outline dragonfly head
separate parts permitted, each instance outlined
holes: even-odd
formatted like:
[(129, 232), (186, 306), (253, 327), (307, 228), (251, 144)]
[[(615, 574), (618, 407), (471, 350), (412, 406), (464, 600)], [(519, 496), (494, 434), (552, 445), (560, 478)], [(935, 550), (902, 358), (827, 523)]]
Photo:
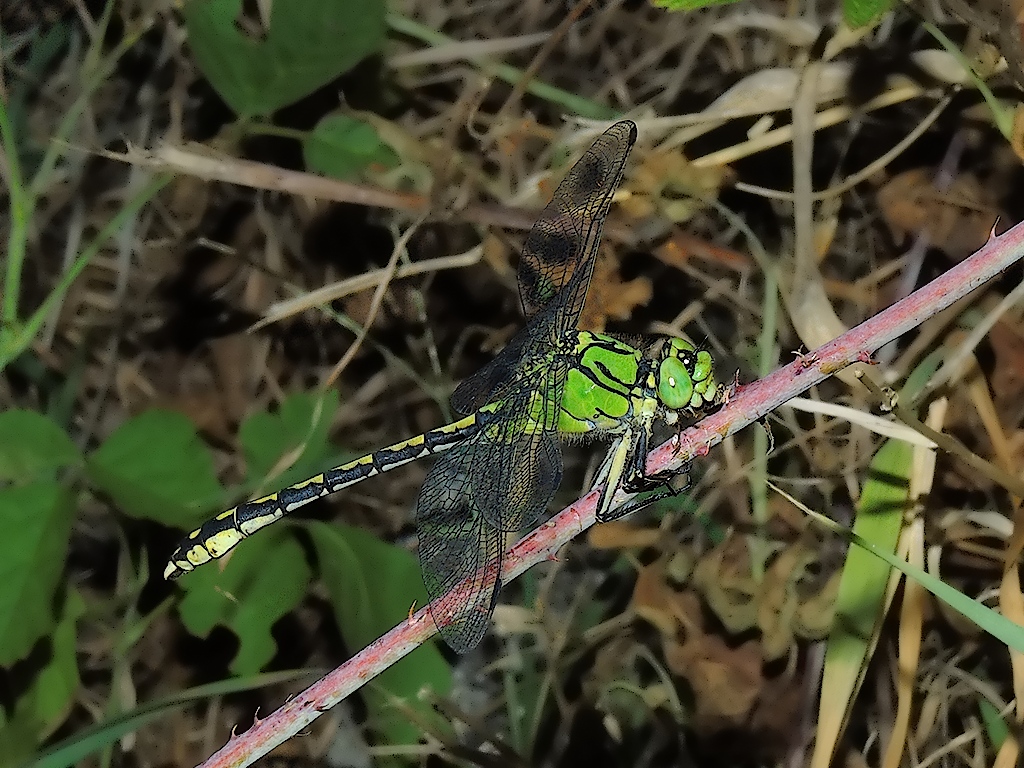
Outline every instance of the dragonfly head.
[(713, 358), (708, 350), (699, 350), (687, 340), (671, 337), (663, 346), (660, 360), (657, 364), (656, 381), (659, 399), (666, 408), (672, 411), (684, 409), (697, 410), (716, 401), (718, 394), (718, 385), (714, 377)]

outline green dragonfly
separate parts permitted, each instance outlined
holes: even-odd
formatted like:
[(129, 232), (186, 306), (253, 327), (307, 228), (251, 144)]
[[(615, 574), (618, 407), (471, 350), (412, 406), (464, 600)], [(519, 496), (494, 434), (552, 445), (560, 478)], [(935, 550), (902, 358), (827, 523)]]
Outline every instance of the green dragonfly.
[[(416, 509), (420, 565), (434, 620), (445, 642), (461, 653), (476, 647), (487, 629), (500, 587), (500, 568), (505, 536), (536, 525), (559, 485), (563, 469), (559, 438), (604, 438), (612, 443), (594, 483), (604, 485), (596, 512), (598, 522), (613, 519), (641, 505), (611, 510), (616, 490), (651, 491), (670, 478), (646, 476), (645, 463), (653, 425), (658, 418), (674, 425), (680, 413), (693, 414), (720, 399), (711, 354), (680, 338), (660, 338), (640, 348), (608, 335), (579, 331), (576, 326), (593, 273), (602, 227), (636, 136), (636, 125), (627, 119), (609, 127), (566, 175), (527, 238), (517, 274), (527, 324), (492, 361), (457, 387), (450, 402), (464, 418), (379, 450), (280, 491), (227, 510), (188, 535), (171, 556), (164, 577), (172, 579), (226, 553), (246, 537), (312, 501), (421, 457), (440, 454), (419, 492)], [(461, 585), (464, 601), (442, 600), (453, 588)]]

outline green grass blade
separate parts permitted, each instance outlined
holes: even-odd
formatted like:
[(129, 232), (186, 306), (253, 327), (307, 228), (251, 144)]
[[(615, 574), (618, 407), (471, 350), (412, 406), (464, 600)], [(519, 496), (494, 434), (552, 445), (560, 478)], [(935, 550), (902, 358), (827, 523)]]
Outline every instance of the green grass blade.
[[(604, 105), (599, 104), (543, 82), (534, 80), (525, 86), (528, 92), (540, 98), (563, 107), (570, 113), (593, 120), (613, 120), (621, 114)], [(419, 24), (412, 20), (394, 13), (388, 13), (387, 24), (394, 31), (432, 45), (445, 45), (455, 41), (441, 33)], [(499, 78), (512, 85), (518, 84), (523, 79), (523, 72), (513, 67), (484, 59), (472, 61), (485, 72)]]
[(253, 689), (304, 678), (315, 673), (311, 670), (293, 671), (270, 673), (243, 679), (234, 679), (196, 687), (180, 694), (153, 702), (106, 722), (99, 723), (59, 743), (27, 764), (24, 768), (67, 768), (77, 765), (90, 755), (112, 744), (124, 736), (133, 732), (163, 715), (181, 708), (192, 702), (226, 694)]
[[(124, 206), (101, 230), (85, 249), (81, 252), (41, 304), (15, 335), (7, 334), (6, 344), (0, 345), (0, 370), (4, 369), (10, 361), (22, 353), (32, 342), (49, 313), (55, 308), (71, 285), (108, 240), (158, 192), (172, 178), (167, 175), (158, 175), (134, 195)], [(5, 299), (5, 305), (10, 298)]]

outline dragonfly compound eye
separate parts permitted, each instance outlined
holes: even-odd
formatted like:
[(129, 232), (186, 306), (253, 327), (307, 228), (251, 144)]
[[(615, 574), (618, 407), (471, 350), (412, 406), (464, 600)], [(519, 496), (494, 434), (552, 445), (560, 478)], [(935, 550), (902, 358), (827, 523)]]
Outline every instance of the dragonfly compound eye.
[(708, 351), (701, 351), (696, 354), (696, 359), (692, 366), (693, 377), (695, 381), (702, 382), (713, 377), (713, 359), (711, 355)]
[(669, 410), (676, 410), (686, 407), (689, 403), (693, 394), (694, 384), (690, 373), (682, 360), (676, 357), (668, 357), (661, 361), (658, 370), (658, 394), (661, 401)]

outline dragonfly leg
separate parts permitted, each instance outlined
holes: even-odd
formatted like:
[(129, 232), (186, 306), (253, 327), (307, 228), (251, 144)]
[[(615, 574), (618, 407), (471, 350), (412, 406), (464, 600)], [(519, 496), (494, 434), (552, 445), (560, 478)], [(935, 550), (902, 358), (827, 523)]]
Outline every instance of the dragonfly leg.
[[(689, 479), (685, 470), (673, 470), (647, 474), (646, 467), (650, 433), (647, 429), (640, 428), (625, 434), (620, 442), (629, 449), (620, 472), (618, 484), (629, 493), (648, 493), (642, 497), (632, 499), (624, 505), (614, 510), (605, 509), (602, 516), (602, 506), (598, 507), (598, 522), (605, 522), (623, 517), (645, 507), (654, 502), (680, 493), (688, 487)], [(610, 478), (605, 490), (613, 487)]]
[[(595, 479), (595, 485), (606, 482), (597, 506), (596, 518), (599, 523), (618, 519), (658, 500), (679, 494), (689, 486), (689, 480), (685, 468), (648, 474), (645, 470), (651, 432), (643, 426), (626, 431), (612, 446)], [(617, 509), (611, 509), (611, 503), (615, 493), (620, 488), (634, 494), (653, 492), (641, 498), (633, 499)]]
[(677, 478), (682, 477), (686, 478), (686, 466), (678, 470), (667, 470), (649, 474), (646, 470), (646, 462), (649, 449), (650, 434), (649, 430), (639, 429), (636, 435), (632, 453), (630, 473), (623, 482), (623, 488), (632, 493), (638, 493), (651, 490), (663, 484), (674, 488), (673, 495), (682, 491), (688, 486), (688, 480), (680, 487), (676, 482)]
[[(622, 506), (614, 510), (610, 517), (602, 522), (620, 518), (638, 511), (657, 501), (678, 495), (689, 486), (688, 476), (684, 473), (667, 473), (672, 475), (666, 480), (655, 483), (655, 488), (661, 487), (648, 494), (632, 499)], [(674, 481), (681, 480), (681, 485)]]
[(604, 480), (604, 486), (599, 499), (596, 511), (596, 520), (600, 523), (615, 519), (620, 516), (618, 510), (611, 510), (611, 503), (617, 490), (621, 487), (623, 479), (629, 460), (633, 441), (631, 431), (628, 431), (614, 442), (595, 479), (595, 485), (600, 484)]

